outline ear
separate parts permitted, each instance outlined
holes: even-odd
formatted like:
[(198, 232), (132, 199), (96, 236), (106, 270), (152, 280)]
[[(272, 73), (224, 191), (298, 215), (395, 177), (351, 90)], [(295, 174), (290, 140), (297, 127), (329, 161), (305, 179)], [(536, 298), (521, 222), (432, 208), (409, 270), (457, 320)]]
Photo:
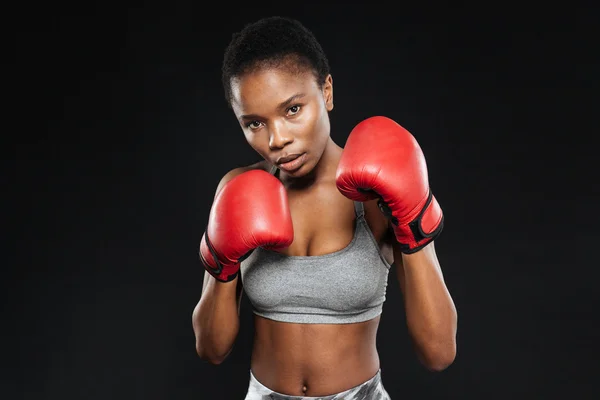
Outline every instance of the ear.
[(325, 104), (327, 111), (332, 111), (333, 107), (334, 107), (333, 100), (333, 82), (331, 74), (329, 74), (326, 78), (323, 87), (322, 92), (323, 90), (323, 96)]

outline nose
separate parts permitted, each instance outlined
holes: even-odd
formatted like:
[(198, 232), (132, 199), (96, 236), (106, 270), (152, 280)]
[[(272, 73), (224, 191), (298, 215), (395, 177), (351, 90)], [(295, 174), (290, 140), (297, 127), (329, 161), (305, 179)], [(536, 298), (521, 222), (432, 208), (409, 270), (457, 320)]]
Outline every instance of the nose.
[(269, 146), (271, 150), (277, 149), (281, 149), (293, 141), (293, 136), (289, 130), (290, 129), (286, 129), (285, 125), (280, 123), (274, 123), (271, 128), (270, 131)]

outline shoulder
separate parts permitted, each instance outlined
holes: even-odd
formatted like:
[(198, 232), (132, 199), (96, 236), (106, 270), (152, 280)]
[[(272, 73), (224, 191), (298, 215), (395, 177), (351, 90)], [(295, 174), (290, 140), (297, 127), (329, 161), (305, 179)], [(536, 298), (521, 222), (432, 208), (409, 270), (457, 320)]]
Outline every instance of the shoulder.
[(269, 173), (271, 166), (265, 161), (259, 161), (259, 162), (245, 166), (237, 167), (233, 169), (228, 171), (220, 180), (218, 184), (215, 193), (215, 197), (219, 193), (222, 188), (230, 181), (237, 176), (245, 172), (253, 170), (263, 170)]

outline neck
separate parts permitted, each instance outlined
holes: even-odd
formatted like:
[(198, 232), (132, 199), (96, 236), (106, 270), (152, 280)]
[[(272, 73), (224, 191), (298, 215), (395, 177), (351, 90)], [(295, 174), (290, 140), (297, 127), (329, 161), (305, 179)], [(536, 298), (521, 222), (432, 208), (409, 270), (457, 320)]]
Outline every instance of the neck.
[(281, 181), (289, 188), (298, 188), (310, 186), (321, 181), (335, 179), (336, 170), (342, 153), (342, 148), (335, 143), (330, 137), (320, 158), (319, 161), (313, 169), (307, 174), (301, 177), (295, 178), (285, 177), (284, 174), (280, 174)]

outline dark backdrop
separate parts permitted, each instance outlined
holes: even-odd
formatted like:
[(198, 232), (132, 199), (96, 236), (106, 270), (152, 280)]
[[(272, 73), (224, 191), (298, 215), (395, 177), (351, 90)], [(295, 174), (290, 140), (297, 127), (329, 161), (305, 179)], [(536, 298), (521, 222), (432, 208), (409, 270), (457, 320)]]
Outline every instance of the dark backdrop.
[(223, 4), (211, 11), (206, 5), (116, 6), (73, 7), (54, 4), (5, 15), (16, 54), (8, 60), (15, 70), (4, 78), (12, 90), (6, 117), (17, 117), (17, 125), (5, 123), (4, 223), (9, 259), (3, 282), (4, 391), (13, 399), (242, 399), (247, 387), (253, 316), (244, 297), (241, 331), (233, 352), (223, 364), (214, 367), (196, 357), (190, 316), (201, 292), (203, 271), (197, 260), (197, 249), (217, 183), (226, 171), (257, 160), (223, 98), (220, 80), (221, 55), (233, 32), (259, 17), (276, 14), (296, 17), (314, 31), (329, 56), (334, 80), (335, 108), (331, 115), (333, 138), (342, 146), (355, 123), (374, 114), (391, 116), (415, 135), (426, 154), (432, 188), (445, 212), (446, 228), (437, 242), (438, 254), (459, 314), (458, 355), (453, 365), (442, 373), (429, 373), (418, 363), (409, 343), (397, 281), (392, 273), (378, 338), (384, 383), (393, 399), (593, 398), (592, 378), (597, 375), (597, 329), (592, 325), (597, 289), (593, 273), (596, 268), (598, 182), (596, 149), (586, 138), (597, 132), (596, 124), (583, 122), (598, 108), (593, 96), (598, 87), (598, 61), (594, 54), (591, 10), (509, 9), (487, 4), (479, 8), (409, 8), (405, 5), (328, 6), (291, 2), (273, 6)]

